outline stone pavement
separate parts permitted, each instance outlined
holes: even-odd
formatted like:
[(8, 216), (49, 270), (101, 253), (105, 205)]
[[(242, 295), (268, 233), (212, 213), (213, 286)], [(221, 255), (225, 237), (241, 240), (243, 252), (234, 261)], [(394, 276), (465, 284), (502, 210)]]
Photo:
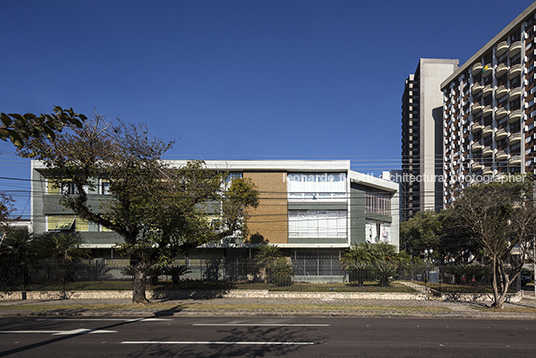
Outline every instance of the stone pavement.
[(489, 302), (459, 302), (435, 300), (389, 300), (359, 299), (296, 299), (226, 298), (194, 299), (154, 299), (152, 304), (146, 306), (132, 305), (130, 299), (77, 299), (55, 300), (17, 300), (0, 302), (0, 316), (43, 316), (59, 315), (66, 316), (167, 316), (343, 316), (358, 317), (362, 316), (397, 317), (442, 318), (511, 319), (536, 319), (536, 300), (532, 295), (516, 303), (506, 303), (505, 311), (488, 310)]

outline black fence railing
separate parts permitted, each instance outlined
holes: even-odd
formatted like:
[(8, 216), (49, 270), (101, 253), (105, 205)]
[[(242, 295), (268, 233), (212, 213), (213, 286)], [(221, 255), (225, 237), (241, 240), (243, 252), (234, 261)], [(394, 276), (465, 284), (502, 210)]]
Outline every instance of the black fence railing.
[[(52, 289), (66, 290), (81, 289), (130, 289), (132, 284), (132, 271), (128, 269), (128, 260), (122, 259), (109, 260), (99, 259), (73, 261), (65, 260), (38, 260), (27, 264), (13, 258), (1, 258), (0, 263), (0, 291)], [(398, 266), (388, 265), (364, 265), (345, 270), (337, 256), (310, 255), (293, 257), (288, 259), (293, 271), (292, 282), (315, 283), (341, 283), (350, 282), (356, 285), (386, 285), (395, 280), (403, 280), (442, 285), (459, 285), (472, 287), (489, 286), (492, 278), (490, 274), (484, 275), (456, 274), (446, 266), (426, 265), (420, 262)], [(246, 258), (227, 259), (219, 257), (189, 257), (175, 260), (172, 264), (176, 266), (185, 265), (189, 271), (180, 278), (191, 280), (249, 282), (263, 282), (266, 277), (266, 271), (256, 263), (254, 259)], [(153, 275), (153, 284), (157, 280), (171, 282), (172, 277), (163, 273), (164, 271), (149, 272), (148, 281)]]

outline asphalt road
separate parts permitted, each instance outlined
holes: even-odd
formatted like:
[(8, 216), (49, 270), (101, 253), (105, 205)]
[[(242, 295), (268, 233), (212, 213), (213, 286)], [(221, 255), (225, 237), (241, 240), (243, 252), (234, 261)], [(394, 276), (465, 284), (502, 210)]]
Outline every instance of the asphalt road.
[(531, 357), (536, 353), (536, 321), (494, 320), (380, 318), (254, 317), (179, 317), (157, 318), (106, 317), (62, 318), (9, 317), (0, 319), (0, 357), (197, 357), (385, 357)]

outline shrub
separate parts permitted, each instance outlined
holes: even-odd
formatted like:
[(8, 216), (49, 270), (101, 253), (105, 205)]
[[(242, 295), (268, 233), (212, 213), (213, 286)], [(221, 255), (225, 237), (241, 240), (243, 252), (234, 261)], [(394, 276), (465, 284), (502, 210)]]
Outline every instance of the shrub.
[(269, 282), (274, 284), (277, 286), (290, 286), (292, 283), (292, 278), (294, 274), (290, 263), (288, 263), (286, 259), (280, 259), (271, 266), (267, 268), (267, 273), (269, 280)]

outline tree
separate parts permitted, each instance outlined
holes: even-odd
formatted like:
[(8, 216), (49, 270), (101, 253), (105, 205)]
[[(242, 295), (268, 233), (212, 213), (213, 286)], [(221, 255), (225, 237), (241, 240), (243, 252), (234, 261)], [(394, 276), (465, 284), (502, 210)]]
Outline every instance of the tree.
[(474, 185), (466, 189), (461, 197), (454, 202), (454, 209), (458, 214), (458, 225), (470, 235), (481, 249), (484, 256), (490, 261), (493, 275), (493, 306), (502, 309), (510, 286), (521, 272), (536, 232), (536, 212), (533, 207), (532, 194), (532, 185), (525, 181), (520, 183), (516, 182), (496, 182)]
[(65, 126), (71, 126), (82, 127), (83, 123), (87, 118), (85, 115), (76, 113), (71, 108), (67, 110), (58, 106), (54, 106), (54, 113), (50, 114), (42, 114), (38, 116), (32, 113), (27, 113), (23, 115), (12, 113), (13, 114), (0, 113), (0, 117), (2, 124), (0, 127), (0, 139), (6, 141), (9, 139), (17, 147), (22, 147), (26, 140), (43, 136), (53, 139), (58, 131), (60, 133)]
[(279, 247), (272, 245), (261, 245), (258, 252), (255, 256), (255, 260), (259, 266), (265, 269), (266, 279), (267, 283), (273, 283), (279, 286), (286, 286), (291, 285), (293, 273), (292, 267), (285, 257), (283, 257)]
[(0, 192), (0, 235), (1, 233), (0, 242), (0, 249), (5, 238), (9, 231), (9, 221), (10, 216), (14, 209), (13, 204), (13, 199), (9, 196), (4, 193)]
[(55, 232), (50, 232), (37, 236), (34, 240), (33, 244), (37, 250), (38, 256), (44, 259), (66, 260), (70, 262), (76, 259), (85, 258), (89, 257), (88, 251), (80, 248), (81, 241), (79, 237), (71, 233)]
[(404, 251), (397, 252), (396, 246), (385, 243), (379, 243), (375, 244), (365, 243), (357, 244), (355, 243), (342, 255), (341, 260), (344, 268), (358, 275), (359, 284), (363, 285), (363, 276), (372, 272), (376, 275), (377, 280), (380, 286), (384, 286), (388, 285), (392, 277), (397, 275), (399, 269), (404, 267), (410, 260), (409, 255)]
[[(18, 148), (23, 147), (26, 141), (33, 138), (39, 138), (44, 136), (53, 140), (57, 132), (61, 132), (64, 127), (71, 126), (82, 127), (83, 123), (87, 118), (85, 115), (76, 113), (71, 108), (67, 110), (55, 105), (53, 114), (42, 114), (38, 116), (32, 113), (27, 113), (23, 115), (12, 113), (13, 114), (0, 113), (0, 118), (1, 122), (0, 129), (0, 140), (6, 141), (9, 139)], [(2, 233), (0, 240), (0, 247), (9, 229), (8, 219), (13, 210), (13, 199), (0, 191), (0, 229)]]
[[(201, 245), (231, 235), (241, 236), (248, 231), (244, 223), (247, 218), (247, 208), (258, 206), (258, 194), (250, 181), (242, 178), (226, 186), (227, 174), (206, 169), (202, 161), (192, 161), (182, 167), (174, 167), (161, 159), (173, 143), (167, 143), (151, 136), (145, 125), (132, 125), (119, 121), (110, 124), (101, 116), (97, 115), (82, 128), (71, 128), (53, 138), (40, 137), (32, 140), (19, 152), (24, 156), (42, 160), (46, 167), (48, 178), (57, 178), (57, 186), (67, 179), (75, 189), (64, 194), (61, 203), (80, 218), (99, 224), (119, 234), (124, 241), (119, 245), (128, 254), (134, 274), (133, 291), (133, 303), (147, 303), (145, 292), (147, 271), (155, 264), (165, 264), (178, 255)], [(97, 208), (90, 206), (87, 188), (95, 188), (99, 180), (106, 180), (109, 187), (109, 199)], [(203, 204), (213, 203), (221, 223), (216, 231), (206, 216)]]
[(434, 211), (417, 212), (413, 218), (400, 224), (400, 231), (402, 242), (401, 246), (405, 247), (406, 252), (419, 254), (426, 249), (432, 249), (437, 250), (440, 244), (440, 240), (442, 231), (442, 215)]

